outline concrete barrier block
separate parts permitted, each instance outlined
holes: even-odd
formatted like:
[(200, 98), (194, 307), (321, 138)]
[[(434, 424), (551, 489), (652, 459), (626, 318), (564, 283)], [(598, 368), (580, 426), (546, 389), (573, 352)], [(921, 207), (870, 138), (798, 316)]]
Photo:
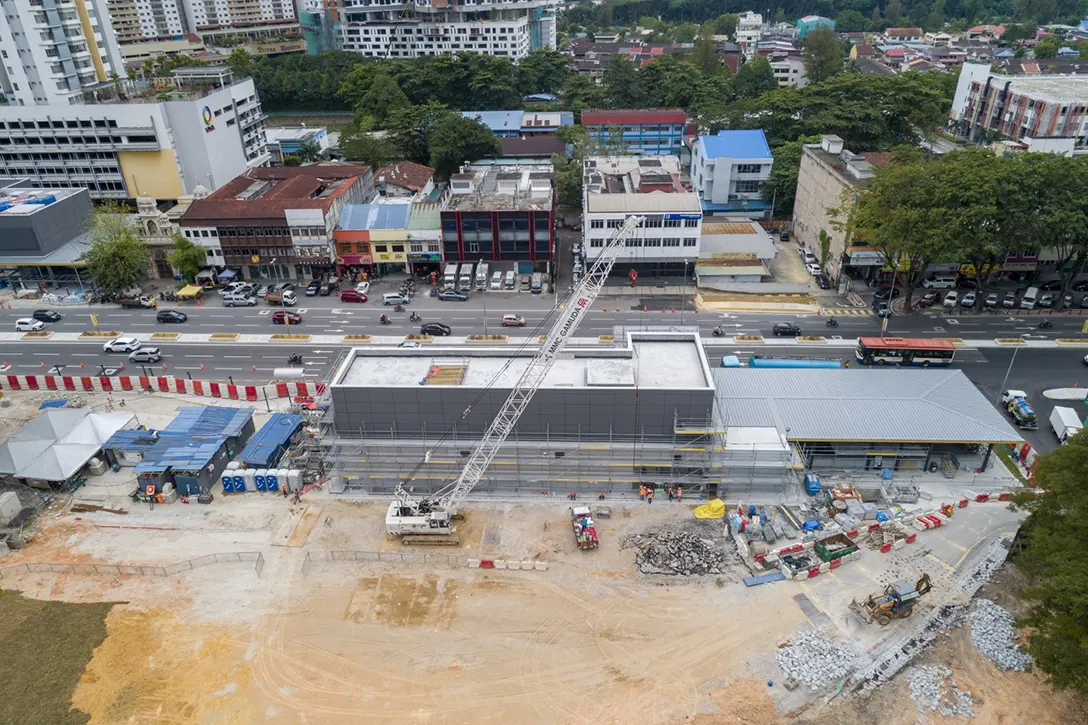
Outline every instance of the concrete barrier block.
[(538, 571), (547, 571), (548, 566), (546, 561), (534, 561), (534, 569)]
[(899, 539), (894, 542), (893, 546), (893, 550), (899, 550), (905, 547), (905, 539)]
[(821, 573), (825, 573), (831, 570), (830, 562), (825, 562), (819, 565), (819, 569)]
[(520, 570), (534, 570), (534, 562), (531, 560), (523, 560), (520, 564)]
[(500, 559), (494, 559), (494, 569), (507, 569), (507, 561)]
[(467, 559), (467, 566), (470, 568), (480, 568), (480, 559)]
[(805, 550), (811, 550), (814, 546), (815, 541), (807, 541), (803, 544), (802, 549)]
[(773, 554), (769, 554), (764, 557), (763, 562), (766, 566), (776, 566), (780, 559), (777, 555)]

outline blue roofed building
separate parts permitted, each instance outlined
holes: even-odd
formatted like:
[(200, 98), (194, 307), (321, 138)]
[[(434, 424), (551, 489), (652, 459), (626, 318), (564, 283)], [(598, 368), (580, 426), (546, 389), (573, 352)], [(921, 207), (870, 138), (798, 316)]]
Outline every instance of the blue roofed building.
[(496, 137), (520, 136), (521, 123), (524, 112), (519, 110), (509, 111), (461, 111), (463, 117), (476, 120), (489, 128)]
[(691, 182), (700, 199), (703, 211), (721, 216), (741, 218), (770, 218), (772, 204), (763, 200), (763, 191), (771, 171), (773, 160), (764, 132), (759, 129), (746, 130), (723, 130), (714, 135), (698, 137), (692, 145)]
[(569, 126), (574, 124), (573, 112), (509, 110), (511, 111), (461, 111), (463, 117), (477, 120), (491, 130), (494, 135), (501, 138), (508, 137), (527, 137), (553, 134), (562, 126)]
[(796, 26), (798, 31), (799, 38), (804, 38), (812, 32), (822, 27), (825, 27), (833, 31), (835, 28), (835, 21), (828, 18), (816, 15), (809, 15), (798, 19)]
[(236, 459), (247, 468), (274, 468), (303, 427), (303, 418), (299, 415), (284, 413), (275, 413), (249, 441)]

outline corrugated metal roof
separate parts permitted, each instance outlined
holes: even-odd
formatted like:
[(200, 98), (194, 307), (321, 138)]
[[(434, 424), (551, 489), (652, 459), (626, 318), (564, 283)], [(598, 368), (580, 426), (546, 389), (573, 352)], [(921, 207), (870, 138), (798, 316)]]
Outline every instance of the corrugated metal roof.
[(132, 452), (145, 452), (151, 450), (158, 440), (158, 432), (153, 430), (133, 429), (128, 429), (115, 432), (103, 445), (104, 449)]
[(697, 143), (702, 147), (702, 152), (705, 158), (757, 159), (771, 159), (771, 153), (763, 131), (759, 129), (726, 129), (720, 131), (715, 135), (700, 136)]
[(216, 406), (206, 407), (179, 407), (177, 416), (164, 429), (163, 433), (184, 433), (190, 436), (237, 436), (253, 416), (253, 409)]
[(261, 468), (273, 464), (280, 456), (285, 449), (290, 439), (302, 424), (303, 418), (298, 415), (283, 413), (275, 413), (250, 440), (236, 459), (249, 467)]
[(791, 440), (911, 442), (1015, 443), (1022, 440), (1005, 418), (975, 387), (961, 370), (795, 369), (740, 369), (714, 369), (716, 422), (717, 426), (756, 427), (775, 426)]
[(356, 231), (367, 230), (388, 230), (407, 229), (409, 216), (411, 209), (411, 203), (407, 199), (403, 202), (361, 204), (347, 204), (342, 208), (340, 216), (340, 228), (344, 230)]

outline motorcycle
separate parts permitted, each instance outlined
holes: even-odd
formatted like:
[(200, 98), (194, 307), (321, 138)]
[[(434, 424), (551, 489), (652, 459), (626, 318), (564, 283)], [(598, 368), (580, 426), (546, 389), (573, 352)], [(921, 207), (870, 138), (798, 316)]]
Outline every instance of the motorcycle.
[(398, 304), (394, 307), (394, 311), (398, 313), (403, 313), (404, 309), (403, 305), (399, 304)]
[(385, 315), (383, 314), (380, 318), (379, 322), (383, 325), (391, 324), (391, 320)]
[(837, 327), (839, 323), (834, 317), (829, 317), (826, 322), (826, 326), (832, 328)]
[(418, 322), (422, 320), (422, 317), (418, 314), (414, 312), (410, 314), (410, 321), (414, 322)]
[(717, 326), (712, 329), (713, 336), (717, 337), (724, 336), (725, 332), (723, 328), (719, 326)]
[(431, 287), (429, 295), (432, 297), (437, 297), (439, 294), (439, 289), (436, 287)]
[(288, 359), (288, 365), (302, 365), (302, 356), (298, 354), (292, 354)]
[(1052, 323), (1050, 322), (1048, 318), (1044, 318), (1039, 322), (1038, 327), (1041, 329), (1048, 329), (1052, 327)]

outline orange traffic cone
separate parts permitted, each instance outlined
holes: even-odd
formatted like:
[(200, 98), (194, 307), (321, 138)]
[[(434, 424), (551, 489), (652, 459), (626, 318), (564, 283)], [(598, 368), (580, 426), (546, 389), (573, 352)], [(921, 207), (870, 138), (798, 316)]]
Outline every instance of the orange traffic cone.
[(162, 367), (164, 372), (168, 370), (166, 363), (165, 365), (164, 363)]
[(202, 372), (205, 369), (203, 364), (200, 364), (199, 370), (200, 369)]
[(252, 367), (253, 372), (257, 372), (257, 369), (255, 365)]
[(41, 362), (40, 364), (42, 369), (45, 369), (46, 367), (44, 363), (45, 362)]
[(83, 361), (81, 361), (80, 366), (81, 369), (84, 369), (85, 367), (85, 365)]
[(119, 363), (119, 369), (124, 370), (124, 365), (123, 363)]

